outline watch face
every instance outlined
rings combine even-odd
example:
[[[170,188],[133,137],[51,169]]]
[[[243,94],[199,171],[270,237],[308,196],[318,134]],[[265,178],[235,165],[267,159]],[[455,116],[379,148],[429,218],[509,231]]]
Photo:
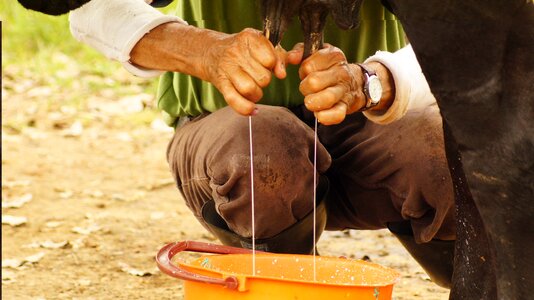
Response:
[[[369,79],[368,84],[368,88],[369,96],[373,102],[377,102],[381,99],[382,95],[382,86],[378,77],[376,76],[370,76]]]

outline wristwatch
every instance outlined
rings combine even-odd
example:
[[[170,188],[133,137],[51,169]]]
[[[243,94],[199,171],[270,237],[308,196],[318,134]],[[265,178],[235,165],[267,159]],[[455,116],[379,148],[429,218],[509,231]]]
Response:
[[[366,105],[360,110],[363,111],[369,109],[379,104],[382,96],[383,89],[380,81],[375,71],[372,70],[366,66],[362,64],[358,64],[362,69],[365,76],[365,81],[363,90],[367,100]]]

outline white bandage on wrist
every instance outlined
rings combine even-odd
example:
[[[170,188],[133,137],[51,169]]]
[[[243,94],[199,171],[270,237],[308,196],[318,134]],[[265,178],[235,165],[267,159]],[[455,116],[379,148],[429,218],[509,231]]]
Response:
[[[158,76],[162,71],[144,69],[129,62],[131,50],[144,35],[154,28],[162,24],[170,22],[180,22],[186,24],[188,23],[175,16],[165,15],[147,4],[142,0],[93,0],[70,13],[69,19],[71,32],[76,39],[89,45],[105,55],[106,57],[121,62],[126,69],[137,76],[146,77]]]
[[[409,45],[393,53],[383,51],[379,51],[374,55],[368,58],[364,63],[373,62],[378,62],[387,67],[393,76],[395,84],[395,98],[391,107],[385,111],[367,111],[363,112],[366,117],[374,123],[383,124],[389,124],[403,117],[409,109],[431,105],[437,101],[432,94],[414,53],[412,47]]]

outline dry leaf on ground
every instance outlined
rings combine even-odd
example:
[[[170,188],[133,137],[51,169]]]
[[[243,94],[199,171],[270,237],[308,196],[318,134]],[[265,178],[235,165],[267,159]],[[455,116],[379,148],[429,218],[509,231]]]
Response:
[[[5,224],[16,227],[19,226],[23,225],[27,223],[27,218],[23,216],[22,216],[2,215],[2,224]]]
[[[46,240],[46,241],[32,243],[25,246],[27,248],[35,248],[56,249],[62,249],[71,248],[72,246],[70,242],[69,241],[65,241],[55,242],[50,240]]]
[[[39,252],[39,253],[29,256],[26,257],[22,259],[3,259],[2,262],[2,268],[10,268],[17,269],[28,263],[33,264],[38,262],[45,256],[45,252]]]
[[[67,129],[62,132],[62,135],[66,137],[79,137],[83,133],[83,129],[84,129],[82,124],[80,121],[76,121]]]
[[[121,270],[131,275],[142,277],[149,276],[155,274],[155,271],[144,271],[136,269],[131,267],[127,264],[123,262],[119,262],[118,264]]]
[[[86,235],[88,235],[92,233],[100,230],[101,228],[99,225],[95,224],[91,224],[86,227],[76,227],[72,228],[72,232],[81,234]]]
[[[16,273],[12,271],[8,270],[2,270],[2,285],[12,283],[16,281]]]
[[[2,188],[6,188],[9,189],[17,187],[21,187],[28,186],[32,183],[31,182],[30,180],[21,180],[9,181],[7,180],[2,182]],[[4,134],[2,131],[2,136],[4,136]]]
[[[50,221],[46,223],[45,222],[45,226],[49,228],[56,228],[60,226],[63,222],[59,221]]]
[[[33,199],[33,195],[31,193],[27,193],[23,195],[16,198],[10,199],[6,199],[2,201],[2,208],[19,208],[23,206],[25,204],[29,202]]]

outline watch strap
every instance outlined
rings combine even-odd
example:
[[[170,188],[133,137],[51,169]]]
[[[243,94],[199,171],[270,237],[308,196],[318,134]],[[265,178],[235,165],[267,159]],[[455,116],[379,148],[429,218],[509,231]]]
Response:
[[[361,67],[364,72],[369,76],[376,75],[376,72],[363,64],[359,63],[356,64]]]
[[[368,91],[369,79],[373,76],[377,76],[376,72],[370,68],[361,63],[357,63],[357,64],[363,71],[365,75],[366,73],[366,77],[363,89],[365,97],[366,97],[366,102],[365,106],[360,109],[360,111],[364,111],[369,109],[379,104],[380,101],[374,102],[371,98]]]

